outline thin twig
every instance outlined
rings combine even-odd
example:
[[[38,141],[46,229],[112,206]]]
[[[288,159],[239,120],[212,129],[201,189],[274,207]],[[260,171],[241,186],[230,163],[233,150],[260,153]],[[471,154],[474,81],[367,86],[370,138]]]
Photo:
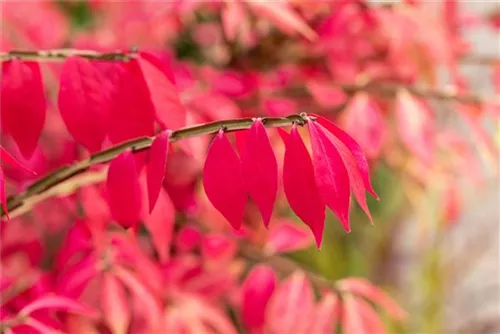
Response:
[[[109,61],[128,61],[134,56],[135,52],[113,52],[103,53],[91,50],[67,49],[55,49],[53,50],[41,50],[37,51],[25,50],[12,50],[8,52],[0,52],[0,61],[7,61],[13,59],[45,61],[60,61],[72,56],[79,56],[87,59]]]
[[[31,199],[35,199],[35,201],[30,201],[30,205],[36,204],[37,200],[41,200],[45,198],[42,194],[61,184],[67,180],[72,179],[88,170],[92,166],[109,162],[124,151],[129,149],[134,152],[138,152],[149,148],[153,141],[153,137],[140,137],[109,148],[103,151],[93,154],[89,158],[80,161],[72,165],[65,166],[58,169],[31,184],[25,191],[17,195],[9,197],[7,201],[8,210],[12,212],[12,216],[16,216],[15,211],[20,209],[25,203]],[[253,118],[243,118],[211,122],[198,125],[190,126],[171,132],[169,141],[173,142],[195,136],[215,133],[221,129],[228,131],[247,129],[253,124]],[[263,123],[266,127],[278,127],[290,125],[293,123],[302,124],[306,123],[305,114],[301,114],[280,118],[266,117],[262,119]],[[0,218],[5,215],[4,210],[0,207]]]

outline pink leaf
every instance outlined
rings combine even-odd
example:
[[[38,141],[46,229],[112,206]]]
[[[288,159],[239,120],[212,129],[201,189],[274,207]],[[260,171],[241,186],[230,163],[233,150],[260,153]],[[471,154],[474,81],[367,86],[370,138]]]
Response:
[[[344,279],[338,282],[338,285],[340,289],[363,297],[380,306],[394,318],[399,320],[403,320],[407,317],[407,313],[397,305],[397,303],[384,292],[370,282],[365,279],[352,277]]]
[[[407,90],[400,90],[397,95],[396,104],[396,118],[399,132],[402,140],[407,149],[420,159],[426,164],[430,164],[433,162],[435,150],[435,122],[431,111],[427,105],[422,101],[413,96]]]
[[[267,324],[271,333],[300,333],[304,334],[308,332],[309,323],[314,314],[314,294],[310,283],[304,274],[300,272],[296,272],[282,282],[273,295],[268,306],[266,316]]]
[[[221,19],[224,33],[228,41],[235,41],[241,26],[245,19],[245,13],[241,3],[238,1],[226,1],[224,6],[221,11]]]
[[[149,212],[152,212],[156,202],[162,186],[166,171],[166,166],[168,153],[169,139],[169,131],[167,130],[159,134],[154,140],[149,150],[148,160],[146,168],[149,205]]]
[[[320,248],[321,246],[325,217],[325,206],[322,202],[315,178],[314,169],[309,153],[301,138],[295,124],[285,142],[286,147],[285,151],[283,171],[283,184],[285,193],[290,206],[297,216],[305,222],[311,229],[316,241],[317,247]]]
[[[336,86],[327,82],[315,80],[310,80],[306,82],[306,87],[319,105],[324,108],[331,108],[339,106],[345,103],[347,99],[347,95],[340,89]]]
[[[349,216],[350,192],[350,186],[349,175],[343,160],[336,147],[328,137],[326,130],[320,125],[312,121],[308,121],[308,127],[311,139],[313,155],[313,164],[315,172],[316,181],[322,202],[326,204],[339,218],[345,231],[350,233]]]
[[[281,220],[271,227],[270,232],[268,236],[265,248],[270,253],[282,253],[300,250],[308,248],[314,242],[313,238],[307,229],[301,225],[301,226],[291,221]],[[324,206],[323,211],[324,213]]]
[[[334,294],[330,292],[327,292],[316,306],[315,309],[314,316],[311,320],[311,326],[308,333],[327,334],[335,333],[336,325],[339,315],[340,303],[338,297]]]
[[[186,112],[180,100],[178,92],[175,83],[172,81],[174,77],[172,72],[165,63],[151,53],[144,52],[140,52],[140,57],[138,61],[140,65],[146,85],[149,91],[149,96],[156,112],[156,118],[161,123],[164,128],[176,129],[186,125]]]
[[[267,227],[271,218],[273,209],[277,194],[278,180],[278,171],[277,162],[265,128],[261,120],[257,118],[249,130],[245,149],[242,153],[243,174],[251,197],[255,202],[262,216],[265,226]]]
[[[8,220],[10,220],[10,218],[8,212],[7,201],[5,187],[4,174],[2,169],[0,167],[0,202],[2,206],[4,214],[5,214]]]
[[[342,325],[345,334],[382,334],[386,333],[382,322],[371,306],[361,299],[347,293],[343,298]]]
[[[129,60],[131,61],[115,64],[111,75],[117,75],[116,89],[112,100],[111,119],[109,131],[109,138],[112,143],[119,143],[134,138],[153,135],[154,129],[155,111],[149,96],[148,88],[144,81],[140,66],[137,60]]]
[[[111,330],[113,334],[124,334],[128,333],[128,329],[131,319],[131,314],[127,296],[124,287],[121,282],[110,273],[105,273],[103,277],[101,292],[101,302],[104,318],[106,323]]]
[[[297,112],[297,104],[294,100],[287,98],[268,98],[264,100],[264,106],[267,111],[268,115],[278,117],[283,117]]]
[[[72,313],[82,314],[83,315],[94,318],[98,316],[98,313],[94,310],[74,300],[65,297],[53,295],[45,295],[34,301],[25,306],[20,312],[22,315],[27,316],[36,311],[43,309],[56,310],[60,310]]]
[[[175,208],[168,194],[164,190],[160,190],[158,200],[155,208],[149,216],[144,221],[145,226],[150,233],[155,247],[158,253],[161,262],[165,262],[168,261],[174,226],[175,220]]]
[[[105,81],[106,80],[100,70],[89,61],[83,58],[77,56],[73,56],[66,59],[61,70],[60,85],[58,102],[61,115],[64,122],[69,132],[77,142],[86,147],[89,151],[94,152],[99,151],[108,131],[110,119],[111,97]]]
[[[129,288],[131,293],[135,298],[139,299],[147,312],[148,316],[148,323],[150,331],[145,332],[150,332],[159,325],[161,321],[162,313],[159,302],[157,299],[145,285],[131,272],[130,271],[120,267],[116,267],[113,271],[116,276],[125,286]]]
[[[287,34],[292,34],[299,33],[312,42],[317,39],[317,34],[304,20],[285,3],[275,2],[259,2],[246,0],[248,4],[257,15],[265,16]]]
[[[373,196],[378,200],[378,196],[371,186],[370,177],[369,165],[367,160],[361,147],[354,139],[341,129],[332,122],[320,116],[315,114],[310,115],[317,118],[317,122],[325,128],[336,137],[350,150],[354,157],[356,161],[357,166],[362,177],[366,190]]]
[[[372,158],[376,158],[379,154],[382,148],[384,141],[385,133],[387,130],[379,107],[374,99],[365,92],[359,92],[350,100],[343,114],[344,127],[348,133],[352,133],[366,153],[366,155]]]
[[[0,145],[0,162],[4,162],[13,167],[18,169],[19,170],[25,171],[36,176],[38,174],[37,173],[27,168],[18,161],[11,155],[2,147]]]
[[[277,276],[271,267],[264,265],[256,265],[249,273],[242,285],[242,303],[241,305],[242,319],[245,326],[249,331],[261,329],[265,324],[265,314],[267,305],[275,289],[277,281]]]
[[[141,218],[141,197],[140,186],[137,173],[135,159],[131,151],[126,151],[117,156],[110,164],[106,184],[107,190],[108,202],[113,219],[125,228],[137,226]]]
[[[36,147],[44,126],[46,111],[46,102],[41,73],[38,63],[29,61],[22,61],[15,59],[2,63],[1,89],[0,94],[1,124],[4,131],[12,136],[23,156],[27,159],[31,157]]]
[[[231,224],[235,229],[239,229],[242,223],[246,201],[246,193],[244,187],[241,163],[231,144],[221,129],[210,146],[204,166],[204,174],[203,183],[206,194],[208,198],[213,205]]]
[[[201,252],[204,258],[209,261],[215,262],[220,265],[224,265],[228,263],[233,259],[236,254],[237,250],[237,245],[235,239],[222,234],[212,233],[204,236],[202,242],[201,248]]]

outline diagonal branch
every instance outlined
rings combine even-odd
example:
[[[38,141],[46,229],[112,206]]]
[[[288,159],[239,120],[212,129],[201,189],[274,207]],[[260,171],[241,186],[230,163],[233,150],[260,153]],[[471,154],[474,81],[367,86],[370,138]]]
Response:
[[[8,210],[12,212],[12,217],[17,216],[17,211],[22,211],[21,207],[31,199],[30,206],[44,199],[43,194],[50,191],[52,188],[78,176],[85,172],[92,166],[109,162],[124,151],[130,149],[135,152],[142,151],[149,148],[154,138],[150,137],[141,137],[114,146],[92,155],[88,158],[80,161],[72,165],[62,167],[56,170],[31,184],[25,191],[17,195],[9,197],[7,201]],[[246,129],[250,128],[253,123],[253,118],[243,118],[239,119],[235,119],[212,122],[198,125],[190,126],[171,132],[170,137],[170,141],[172,142],[200,135],[212,134],[222,129],[226,131],[232,131]],[[280,118],[266,117],[262,119],[264,125],[269,128],[291,125],[292,123],[303,124],[306,122],[306,114],[301,114]],[[5,212],[0,208],[0,217],[4,216]],[[80,182],[81,187],[85,182]]]

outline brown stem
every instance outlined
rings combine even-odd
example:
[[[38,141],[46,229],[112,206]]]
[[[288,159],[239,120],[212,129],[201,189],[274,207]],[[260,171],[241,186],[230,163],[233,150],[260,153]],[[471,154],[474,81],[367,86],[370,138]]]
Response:
[[[114,52],[102,53],[91,50],[67,49],[56,49],[52,50],[41,50],[37,51],[25,50],[12,50],[8,52],[0,52],[0,61],[7,61],[13,59],[45,61],[60,61],[72,56],[79,56],[87,59],[109,61],[127,61],[134,57],[135,53],[133,52],[126,53],[120,52]]]
[[[92,166],[109,162],[124,151],[130,149],[134,152],[142,151],[149,148],[154,138],[148,137],[141,137],[117,145],[92,155],[88,158],[80,161],[72,165],[62,167],[56,170],[31,184],[25,191],[17,195],[9,197],[7,201],[7,205],[12,217],[17,216],[16,210],[22,211],[21,208],[27,201],[31,206],[44,198],[43,194],[50,191],[51,189],[67,180],[72,179],[88,170]],[[243,118],[211,122],[203,124],[185,127],[170,133],[170,141],[172,142],[196,136],[215,133],[221,129],[228,131],[240,130],[249,128],[253,123],[253,118]],[[261,119],[266,127],[278,127],[290,125],[293,123],[302,124],[306,123],[306,114],[301,114],[280,118],[266,117]],[[0,218],[5,215],[4,210],[0,207]],[[86,184],[84,180],[79,186]]]

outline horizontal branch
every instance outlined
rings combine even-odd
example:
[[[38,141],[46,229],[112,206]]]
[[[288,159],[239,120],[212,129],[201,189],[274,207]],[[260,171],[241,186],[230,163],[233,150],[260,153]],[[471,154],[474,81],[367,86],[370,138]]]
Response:
[[[16,210],[21,211],[22,206],[29,201],[31,206],[45,198],[44,193],[49,191],[56,186],[85,172],[92,166],[109,162],[126,150],[130,149],[134,152],[138,152],[149,148],[153,141],[153,137],[141,137],[117,145],[92,155],[88,158],[71,165],[65,166],[58,169],[31,184],[25,191],[17,195],[9,197],[7,201],[7,205],[12,217],[17,216]],[[246,129],[250,128],[253,123],[253,118],[243,118],[211,122],[198,125],[190,126],[171,132],[169,141],[173,142],[189,138],[200,135],[212,134],[222,129],[226,131],[232,131]],[[306,123],[305,114],[301,114],[280,118],[268,117],[262,118],[263,124],[267,127],[278,127],[290,125],[293,123],[302,124]],[[5,212],[0,208],[0,217],[4,216]]]
[[[87,59],[109,61],[125,61],[129,60],[134,56],[135,52],[113,52],[103,53],[91,50],[71,49],[55,49],[53,50],[41,50],[37,51],[29,50],[12,50],[8,52],[0,52],[0,61],[7,61],[15,58],[25,60],[48,61],[60,61],[72,56],[79,56]]]

